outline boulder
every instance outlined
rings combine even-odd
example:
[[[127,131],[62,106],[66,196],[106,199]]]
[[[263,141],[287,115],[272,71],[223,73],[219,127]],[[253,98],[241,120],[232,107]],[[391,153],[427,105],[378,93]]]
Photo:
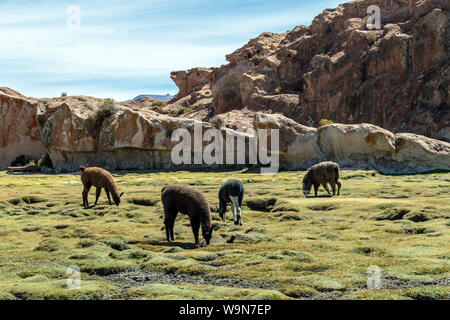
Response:
[[[23,155],[37,160],[47,153],[46,149],[41,141],[40,131],[36,119],[37,99],[27,98],[15,91],[8,88],[0,88],[0,169],[5,169],[19,156]]]
[[[258,111],[255,116],[254,125],[257,132],[262,129],[268,130],[273,129],[279,130],[279,154],[280,168],[290,170],[304,170],[323,159],[325,159],[319,147],[318,140],[318,132],[316,128],[309,127],[299,124],[292,120],[280,114],[266,114]]]
[[[364,123],[356,125],[334,124],[323,126],[318,129],[318,143],[321,151],[326,159],[338,162],[342,167],[362,169],[374,169],[379,170],[384,168],[386,160],[392,166],[391,159],[392,155],[395,151],[395,135],[389,131],[374,125]]]
[[[385,168],[384,172],[389,173],[403,173],[401,174],[424,172],[435,170],[450,170],[450,143],[445,142],[410,133],[400,133],[395,135],[396,143],[396,149],[393,158],[397,164],[397,168]]]
[[[63,99],[44,99],[39,101],[37,110],[39,127],[43,143],[48,150],[50,157],[55,168],[69,170],[77,170],[81,165],[88,166],[98,166],[110,169],[132,169],[171,168],[176,167],[180,169],[210,167],[205,164],[198,164],[174,165],[171,158],[171,150],[178,142],[171,142],[172,133],[178,129],[187,129],[191,136],[191,151],[195,152],[194,141],[194,127],[199,127],[202,133],[214,127],[210,124],[193,119],[178,117],[172,117],[153,111],[150,106],[140,108],[134,104],[124,103],[114,103],[110,113],[102,117],[105,100],[88,97],[68,97]],[[224,127],[220,134],[225,138],[227,132],[234,135],[249,136]],[[208,146],[209,141],[201,141],[202,147]]]

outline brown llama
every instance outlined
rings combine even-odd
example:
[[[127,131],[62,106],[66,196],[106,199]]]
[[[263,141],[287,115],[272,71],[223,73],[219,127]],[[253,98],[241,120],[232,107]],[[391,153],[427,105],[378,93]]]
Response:
[[[104,188],[110,205],[112,205],[110,193],[115,203],[119,207],[121,196],[123,195],[123,191],[120,195],[117,186],[113,177],[111,173],[101,168],[95,167],[91,167],[87,168],[82,165],[79,169],[82,173],[81,178],[84,188],[82,194],[83,200],[83,204],[85,208],[89,208],[88,198],[88,194],[92,186],[96,187],[96,199],[94,205],[94,207],[97,203],[101,193],[101,189]]]
[[[317,193],[321,184],[331,197],[330,191],[327,185],[328,183],[332,186],[333,196],[334,196],[336,192],[336,184],[338,187],[338,195],[340,195],[340,191],[342,184],[339,178],[339,173],[340,169],[338,164],[330,161],[326,161],[315,165],[310,168],[305,175],[303,181],[303,194],[307,197],[311,190],[311,187],[314,186],[315,197],[317,197]]]
[[[189,216],[196,246],[199,246],[199,237],[198,237],[200,225],[202,226],[202,234],[208,246],[209,244],[213,233],[212,219],[208,202],[204,196],[199,192],[189,187],[178,185],[169,185],[162,188],[161,198],[164,208],[165,221],[164,219],[167,241],[169,242],[174,240],[174,225],[178,212]]]

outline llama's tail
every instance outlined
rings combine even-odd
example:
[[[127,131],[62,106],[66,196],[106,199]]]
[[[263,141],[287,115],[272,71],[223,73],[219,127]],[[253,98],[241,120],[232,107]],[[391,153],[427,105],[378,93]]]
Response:
[[[339,180],[339,175],[340,169],[338,164],[335,168],[335,178],[336,184]]]
[[[87,167],[81,166],[79,169],[79,171],[84,172],[86,168]]]

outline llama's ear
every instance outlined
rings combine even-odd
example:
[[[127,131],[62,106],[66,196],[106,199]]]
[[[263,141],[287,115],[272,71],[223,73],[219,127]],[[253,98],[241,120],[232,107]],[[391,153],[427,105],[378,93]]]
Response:
[[[119,197],[123,197],[121,196],[125,193],[123,192],[122,192]]]

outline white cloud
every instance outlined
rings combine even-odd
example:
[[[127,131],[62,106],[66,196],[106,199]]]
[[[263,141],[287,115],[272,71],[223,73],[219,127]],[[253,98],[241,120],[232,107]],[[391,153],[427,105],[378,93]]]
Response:
[[[230,53],[264,31],[284,32],[300,24],[308,24],[323,7],[325,3],[335,5],[338,1],[330,1],[284,9],[280,3],[280,10],[262,13],[244,12],[219,12],[203,15],[183,11],[170,12],[180,6],[182,11],[190,8],[184,1],[140,1],[127,3],[115,1],[103,2],[104,7],[87,1],[74,1],[80,3],[82,22],[80,31],[71,31],[66,28],[66,3],[47,0],[38,4],[33,1],[5,1],[0,4],[0,38],[2,42],[0,53],[0,85],[15,85],[14,89],[24,88],[24,94],[37,96],[59,94],[60,87],[54,84],[61,81],[77,90],[83,88],[79,81],[86,80],[86,95],[90,92],[105,96],[122,97],[135,91],[129,87],[134,85],[137,90],[157,90],[161,94],[161,86],[166,86],[168,90],[175,90],[169,79],[170,71],[186,69],[197,66],[218,66],[225,63],[225,55]],[[193,9],[205,2],[197,0],[189,3]],[[114,84],[108,90],[109,78]],[[123,80],[123,90],[118,84]],[[147,77],[153,83],[146,83]],[[99,79],[97,84],[92,80]]]

